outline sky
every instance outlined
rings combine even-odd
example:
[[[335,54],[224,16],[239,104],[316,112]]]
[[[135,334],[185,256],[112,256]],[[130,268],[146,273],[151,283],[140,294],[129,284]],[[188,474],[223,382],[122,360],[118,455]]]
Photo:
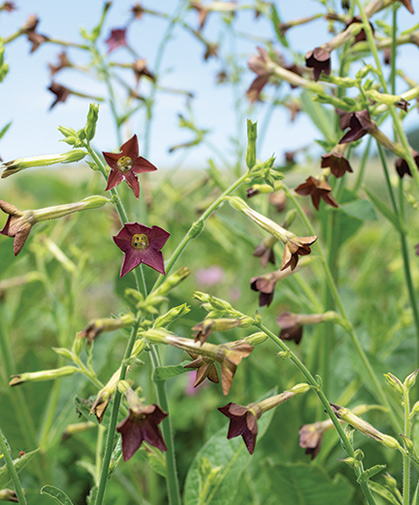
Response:
[[[204,47],[189,32],[179,27],[175,29],[163,55],[159,81],[162,86],[193,92],[194,98],[189,103],[196,125],[211,132],[208,137],[210,145],[201,145],[189,150],[184,167],[204,169],[211,156],[222,170],[223,159],[232,160],[234,147],[230,137],[239,135],[245,137],[247,117],[262,123],[266,117],[267,104],[257,104],[252,107],[246,101],[242,102],[242,116],[239,122],[234,111],[234,104],[238,96],[242,98],[255,75],[247,68],[247,59],[256,53],[256,46],[264,44],[257,38],[276,40],[270,23],[264,19],[255,20],[253,10],[238,13],[233,29],[240,35],[234,39],[225,28],[225,24],[219,14],[210,15],[202,33],[207,40],[217,42],[224,27],[220,49],[221,59],[203,60]],[[56,127],[61,125],[78,129],[83,126],[90,101],[70,95],[67,101],[49,110],[54,97],[48,89],[51,80],[47,63],[56,63],[61,48],[52,44],[42,44],[32,55],[27,37],[20,37],[6,46],[5,59],[10,66],[9,74],[0,85],[0,128],[12,120],[12,126],[0,143],[0,156],[6,161],[26,156],[59,153],[67,150]],[[8,37],[24,24],[30,14],[37,14],[40,19],[37,31],[53,38],[81,43],[80,28],[90,29],[98,23],[103,3],[97,0],[62,2],[51,0],[15,0],[18,10],[11,13],[0,13],[0,32],[3,37]],[[182,149],[169,153],[170,146],[190,141],[193,137],[190,131],[178,128],[178,114],[188,115],[185,95],[160,92],[157,98],[148,159],[160,168],[169,169],[176,166],[185,155]],[[314,126],[301,114],[292,125],[287,112],[277,107],[273,112],[259,155],[261,159],[276,154],[281,161],[284,152],[308,145],[318,136]],[[131,22],[128,31],[128,42],[140,57],[145,58],[151,71],[155,68],[157,49],[167,26],[167,21],[151,16],[144,16],[142,20]],[[330,39],[326,22],[319,20],[288,32],[292,49],[302,54]],[[78,91],[97,96],[104,96],[106,92],[104,84],[72,69],[65,69],[56,75],[56,82]],[[131,17],[130,9],[136,1],[114,0],[106,20],[99,46],[105,55],[108,49],[104,42],[112,29],[123,28]],[[276,4],[283,20],[287,21],[324,11],[319,0],[278,0]],[[107,104],[101,104],[95,145],[99,150],[110,151],[118,148],[113,121]],[[216,74],[224,68],[222,58],[234,56],[234,61],[242,70],[242,79],[235,92],[229,85],[216,84]],[[419,80],[419,65],[411,63],[419,59],[418,47],[408,46],[401,49],[401,65],[405,64],[412,78]],[[143,0],[142,6],[161,12],[173,13],[179,4],[177,0]],[[139,138],[141,151],[144,134],[144,115],[137,115],[124,133],[124,141],[135,132]],[[132,62],[132,57],[125,48],[118,48],[108,56],[114,62]],[[417,23],[417,15],[412,16],[403,8],[399,8],[399,22],[402,28]],[[68,49],[69,60],[85,66],[89,60],[83,52],[77,49]],[[198,28],[198,15],[190,9],[182,20],[194,29]],[[117,89],[117,100],[121,103],[126,99],[123,90]],[[417,113],[408,119],[411,127],[417,126]],[[140,91],[147,93],[148,83],[140,83]],[[129,69],[123,75],[132,80]],[[253,1],[238,1],[242,4],[251,5]],[[273,94],[273,86],[266,94]]]

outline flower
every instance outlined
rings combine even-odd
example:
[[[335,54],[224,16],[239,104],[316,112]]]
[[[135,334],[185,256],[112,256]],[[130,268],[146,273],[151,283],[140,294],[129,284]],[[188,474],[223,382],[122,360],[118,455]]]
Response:
[[[108,52],[110,53],[119,47],[123,46],[127,46],[126,33],[126,28],[122,28],[124,29],[112,29],[110,34],[109,37],[105,41],[108,47]]]
[[[144,441],[157,448],[163,451],[168,451],[158,425],[169,415],[163,411],[155,403],[144,407],[140,405],[139,400],[137,405],[130,407],[129,414],[126,418],[119,423],[116,430],[121,433],[122,441],[122,451],[124,461],[128,461],[138,449],[142,443]]]
[[[279,338],[283,340],[292,340],[298,345],[302,339],[303,333],[303,325],[299,324],[294,314],[288,312],[284,312],[275,320],[281,328]]]
[[[340,152],[337,148],[342,146],[345,144],[340,144],[342,145],[338,146],[330,152],[322,155],[321,160],[321,168],[330,168],[331,173],[337,178],[341,177],[347,172],[353,173],[353,171],[348,160],[344,156],[344,152]]]
[[[362,30],[355,36],[355,39],[352,45],[353,45],[359,42],[366,41],[367,39],[366,34],[364,29],[360,29]],[[346,28],[355,23],[362,23],[360,16],[356,16],[351,19],[347,21],[346,22]],[[375,30],[372,24],[369,22],[373,35]]]
[[[216,285],[222,281],[224,277],[224,271],[221,266],[216,265],[210,266],[212,267],[198,269],[195,274],[195,278],[198,284],[205,287],[210,287]]]
[[[305,453],[310,454],[312,460],[316,457],[320,450],[324,432],[329,429],[334,425],[330,419],[325,421],[308,424],[302,426],[299,431],[299,446],[306,449]]]
[[[144,8],[138,2],[131,8],[131,12],[133,15],[134,19],[140,20],[145,12],[146,12]]]
[[[295,190],[296,193],[303,196],[310,195],[314,206],[318,211],[319,207],[320,199],[323,199],[325,203],[333,207],[337,208],[338,204],[332,195],[330,194],[332,189],[330,185],[326,181],[317,179],[310,176],[306,180],[305,182],[298,186]]]
[[[108,332],[112,331],[132,325],[134,321],[133,315],[131,313],[122,315],[120,318],[109,318],[97,319],[89,323],[88,326],[78,333],[78,338],[86,338],[91,345],[95,339],[103,332]]]
[[[311,253],[310,245],[311,245],[317,240],[317,236],[303,237],[298,237],[294,236],[290,238],[284,244],[284,251],[280,270],[285,270],[289,265],[292,271],[296,268],[298,261],[298,256],[303,255],[307,255]]]
[[[214,361],[204,356],[201,356],[191,353],[188,354],[193,358],[193,361],[187,365],[183,366],[186,368],[196,369],[196,375],[195,380],[193,386],[195,388],[203,382],[206,378],[210,381],[215,383],[219,383],[219,379],[217,371],[215,366]]]
[[[70,90],[66,87],[59,84],[55,82],[52,82],[49,88],[48,88],[52,93],[56,95],[56,97],[55,101],[51,104],[50,109],[51,110],[54,106],[60,102],[64,103],[67,99],[70,94],[71,94]]]
[[[32,45],[30,52],[32,53],[44,42],[49,38],[36,32],[37,25],[39,24],[39,18],[35,15],[30,15],[27,21],[23,27],[21,31],[27,35],[28,40]]]
[[[163,229],[157,226],[147,227],[136,222],[134,223],[126,223],[117,235],[113,237],[115,243],[125,254],[120,273],[121,278],[136,267],[142,263],[165,275],[164,262],[161,250],[170,236],[170,234]]]
[[[241,435],[250,454],[253,454],[256,442],[256,439],[258,431],[257,420],[262,415],[262,411],[259,409],[253,409],[251,407],[246,407],[230,402],[225,406],[217,409],[230,419],[229,430],[226,438],[231,439]]]
[[[147,66],[146,61],[146,59],[142,58],[144,59],[137,59],[132,65],[134,72],[137,84],[139,83],[141,76],[145,76],[154,81],[155,81],[155,77],[150,71]]]
[[[411,0],[399,0],[409,11],[412,14],[414,14],[414,11],[411,2]]]
[[[0,9],[10,13],[11,12],[17,9],[16,5],[14,2],[10,1],[5,1],[2,5]]]
[[[259,307],[265,306],[265,305],[269,307],[273,299],[275,286],[277,281],[277,279],[274,273],[270,273],[262,276],[258,276],[251,278],[250,282],[252,291],[259,291]]]
[[[265,269],[269,261],[272,265],[275,265],[275,257],[273,248],[277,240],[275,237],[269,237],[264,239],[262,243],[255,247],[254,251],[253,256],[260,257],[261,264]]]
[[[340,115],[340,127],[343,129],[349,127],[349,130],[339,142],[339,144],[347,143],[356,141],[360,139],[368,133],[373,128],[373,124],[371,120],[370,115],[367,109],[353,112],[348,116],[346,112]]]
[[[331,70],[330,61],[330,52],[326,49],[321,47],[317,47],[310,51],[305,54],[306,64],[307,68],[313,68],[314,74],[314,80],[318,81],[320,77],[322,70],[326,75],[330,75]]]
[[[258,75],[253,81],[250,86],[247,92],[247,96],[249,100],[253,103],[258,100],[263,89],[266,84],[268,83],[269,79],[273,72],[271,66],[271,60],[267,52],[261,47],[257,47],[259,54],[251,57],[248,61],[248,68]]]
[[[108,179],[106,190],[112,189],[125,179],[133,191],[137,199],[139,198],[139,183],[135,174],[146,172],[151,172],[158,169],[144,158],[138,155],[138,143],[137,134],[132,137],[120,147],[120,153],[116,153],[104,152],[102,153],[107,163],[111,168]]]
[[[52,64],[48,64],[50,71],[51,76],[52,76],[56,73],[62,69],[67,67],[71,67],[72,65],[69,60],[65,51],[62,51],[62,52],[58,54],[58,57],[59,61],[57,65]]]
[[[0,232],[2,234],[14,238],[13,247],[15,257],[22,249],[28,237],[32,227],[37,222],[29,215],[25,215],[25,213],[13,205],[1,200],[0,201],[0,209],[9,215],[6,224]]]
[[[408,164],[405,159],[401,158],[397,158],[395,162],[395,167],[398,174],[400,178],[403,178],[405,174],[412,176],[412,174]],[[419,153],[416,151],[412,151],[412,155],[419,170]]]

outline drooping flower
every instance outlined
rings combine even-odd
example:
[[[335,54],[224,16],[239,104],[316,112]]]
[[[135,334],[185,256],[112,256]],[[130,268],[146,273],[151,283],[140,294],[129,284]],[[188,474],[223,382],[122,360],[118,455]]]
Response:
[[[134,319],[133,314],[129,313],[125,314],[118,318],[109,318],[97,319],[89,323],[88,326],[78,333],[78,338],[86,338],[91,345],[97,337],[103,332],[109,332],[132,325]]]
[[[13,245],[13,250],[15,256],[21,251],[28,237],[32,227],[37,221],[31,220],[30,216],[26,216],[25,213],[13,205],[2,200],[0,200],[0,209],[9,215],[6,224],[0,232],[2,234],[14,238]]]
[[[301,341],[303,334],[303,326],[297,320],[294,314],[288,312],[284,312],[277,317],[276,321],[281,328],[279,338],[283,340],[292,340],[298,345]]]
[[[268,82],[273,73],[272,62],[267,52],[262,47],[257,47],[258,52],[259,54],[251,57],[248,61],[248,68],[258,75],[251,84],[247,92],[248,99],[253,103],[258,100],[263,89]]]
[[[398,174],[400,178],[403,178],[405,174],[412,176],[412,174],[408,164],[405,159],[401,158],[397,158],[395,162],[395,167]],[[415,162],[419,170],[419,154],[417,151],[413,151],[412,154],[413,157]]]
[[[347,172],[353,173],[353,171],[348,160],[344,156],[344,150],[339,149],[344,146],[346,148],[345,144],[340,144],[334,148],[331,152],[322,155],[321,160],[321,168],[330,168],[331,173],[337,178],[341,177]]]
[[[138,84],[142,76],[146,76],[147,77],[153,81],[155,81],[155,77],[148,68],[146,63],[146,59],[142,58],[143,59],[137,59],[132,65],[132,67],[134,71],[135,77],[137,84]]]
[[[133,191],[138,200],[140,191],[138,179],[135,174],[154,171],[158,169],[147,160],[139,155],[137,134],[132,137],[120,147],[120,153],[116,153],[104,152],[102,153],[107,163],[111,168],[108,179],[106,190],[112,189],[125,179]]]
[[[268,274],[251,278],[250,283],[252,290],[259,292],[259,307],[265,306],[269,307],[273,299],[275,287],[277,279],[274,273],[270,273]]]
[[[349,130],[339,142],[339,144],[347,143],[356,141],[360,139],[368,133],[373,128],[373,124],[371,120],[370,115],[367,109],[363,110],[350,113],[351,114],[345,113],[341,114],[340,119],[340,127],[343,129],[349,126]]]
[[[143,16],[145,12],[145,10],[138,1],[131,9],[131,12],[134,18],[135,19],[140,20]]]
[[[314,80],[318,81],[322,71],[327,75],[330,75],[331,69],[331,59],[330,52],[326,49],[321,47],[317,47],[310,51],[305,54],[306,64],[307,68],[313,68],[314,74]]]
[[[338,204],[334,198],[331,194],[332,189],[330,185],[324,180],[320,180],[311,176],[309,176],[304,183],[298,186],[294,191],[298,194],[304,196],[310,195],[314,206],[318,211],[319,207],[320,199],[323,199],[325,203],[333,207],[337,208]]]
[[[259,257],[262,265],[265,269],[269,261],[272,265],[275,265],[275,257],[273,248],[277,240],[275,237],[269,237],[264,239],[262,243],[255,247],[254,252],[252,256]]]
[[[292,271],[295,269],[298,263],[298,256],[311,254],[310,246],[317,240],[317,236],[303,237],[299,237],[295,236],[291,238],[284,244],[284,251],[281,266],[281,270],[285,270],[289,265]]]
[[[302,426],[299,431],[299,443],[300,447],[304,448],[306,454],[310,454],[312,460],[316,457],[320,450],[324,432],[329,429],[333,427],[333,422],[329,419],[324,421],[311,424],[307,424]]]
[[[353,45],[359,42],[366,41],[367,39],[366,34],[364,29],[362,29],[355,37],[353,44]],[[351,25],[357,23],[362,23],[362,18],[361,20],[360,16],[356,16],[354,17],[348,21],[346,21],[346,28],[347,28]],[[369,22],[371,28],[373,33],[373,35],[375,30],[373,26],[373,25]]]
[[[48,37],[40,34],[36,32],[37,25],[39,24],[39,18],[35,15],[30,15],[27,21],[23,27],[22,27],[21,31],[27,35],[28,40],[32,45],[30,52],[32,53],[44,42],[48,40]]]
[[[113,237],[115,243],[125,254],[120,273],[121,278],[136,267],[142,263],[165,275],[164,262],[161,250],[170,236],[170,234],[163,229],[157,226],[148,227],[137,222],[133,223],[126,223],[117,235]]]
[[[229,430],[226,438],[231,439],[241,435],[250,454],[253,454],[256,442],[256,439],[258,431],[257,420],[262,414],[261,408],[255,409],[256,405],[248,407],[243,406],[230,402],[225,406],[217,409],[230,419]]]
[[[200,356],[192,353],[189,353],[193,360],[193,361],[183,367],[186,368],[196,369],[196,375],[195,380],[193,386],[195,388],[201,384],[206,378],[210,381],[215,383],[219,383],[219,379],[217,371],[215,364],[213,360],[204,356]]]
[[[122,28],[124,29],[112,29],[108,39],[104,40],[108,47],[108,53],[110,53],[119,47],[123,46],[127,46],[126,33],[126,28]]]
[[[0,9],[10,13],[17,9],[16,5],[14,2],[10,1],[5,1],[2,5]]]
[[[158,426],[167,416],[168,414],[161,410],[159,406],[153,404],[143,407],[137,397],[137,401],[128,400],[130,406],[129,415],[117,425],[117,431],[121,434],[122,440],[122,451],[124,461],[128,461],[138,449],[144,441],[162,451],[168,451],[162,435]],[[136,395],[133,391],[131,395]]]
[[[67,67],[71,67],[72,65],[69,60],[65,51],[62,51],[62,52],[58,54],[58,60],[59,58],[58,64],[54,65],[55,64],[48,64],[50,71],[51,76],[52,76],[62,69]]]
[[[64,103],[67,99],[70,94],[71,94],[70,90],[66,87],[55,82],[52,82],[50,86],[48,88],[56,97],[55,101],[51,104],[50,109],[50,110],[56,105],[60,102]]]
[[[204,6],[200,1],[191,1],[189,5],[189,8],[196,10],[198,14],[199,24],[199,30],[200,32],[203,28],[205,24],[207,18],[210,11],[209,11],[208,7]]]

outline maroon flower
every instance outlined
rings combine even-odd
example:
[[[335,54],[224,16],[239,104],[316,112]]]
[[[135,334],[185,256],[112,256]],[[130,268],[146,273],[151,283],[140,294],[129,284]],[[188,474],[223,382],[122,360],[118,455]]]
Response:
[[[23,212],[13,205],[2,200],[0,200],[0,209],[9,215],[6,224],[0,232],[2,234],[14,238],[13,247],[15,257],[22,249],[28,237],[32,227],[36,221],[31,222],[29,218],[25,216]]]
[[[116,153],[102,152],[107,164],[111,167],[106,190],[112,189],[125,179],[133,191],[137,199],[139,198],[139,183],[135,174],[146,172],[151,172],[158,169],[143,157],[139,157],[139,153],[137,136],[135,135],[120,147],[120,153]]]
[[[347,172],[353,172],[349,162],[344,156],[344,154],[335,150],[325,154],[321,156],[321,168],[330,168],[331,173],[337,178],[341,177]]]
[[[131,13],[132,13],[135,19],[140,20],[145,12],[145,9],[137,2],[131,9]]]
[[[229,428],[227,438],[230,439],[241,435],[250,454],[253,454],[256,442],[256,439],[258,431],[257,420],[262,413],[261,410],[258,416],[251,408],[246,407],[230,402],[225,406],[217,409],[230,419]]]
[[[409,11],[412,14],[414,14],[414,11],[411,2],[411,0],[399,0]]]
[[[36,15],[31,15],[25,24],[22,28],[22,32],[26,34],[29,41],[32,45],[30,52],[32,53],[44,42],[49,38],[36,32],[37,25],[39,24],[39,19]]]
[[[323,199],[325,203],[333,207],[337,208],[338,204],[334,198],[331,194],[332,187],[325,181],[321,181],[317,179],[310,176],[306,180],[305,182],[298,186],[294,191],[298,194],[304,196],[310,195],[314,206],[318,211],[319,207],[320,199]]]
[[[295,236],[288,240],[284,245],[284,249],[281,266],[281,271],[285,270],[289,265],[292,272],[297,266],[299,256],[311,254],[311,250],[310,246],[317,240],[317,236],[303,237],[299,237]]]
[[[305,453],[310,454],[312,460],[316,457],[320,450],[324,432],[328,429],[330,429],[331,421],[326,419],[326,421],[303,425],[299,431],[299,446],[306,449]]]
[[[271,60],[267,52],[261,47],[257,47],[259,54],[251,57],[248,61],[248,68],[258,75],[253,81],[250,86],[247,92],[247,96],[249,100],[253,103],[258,100],[262,91],[264,87],[268,82],[271,75],[272,75]]]
[[[353,43],[353,45],[359,42],[367,40],[365,31],[363,28],[355,37],[355,39]],[[353,17],[353,18],[346,22],[346,28],[355,23],[362,23],[362,19],[358,16]],[[369,23],[373,33],[374,35],[374,29],[373,24]]]
[[[122,441],[122,451],[124,461],[128,461],[139,448],[143,441],[163,451],[168,451],[158,425],[162,422],[168,414],[164,412],[157,405],[153,404],[143,407],[138,406],[130,408],[128,417],[119,423],[116,430],[121,433]]]
[[[346,114],[342,114],[341,117],[340,125],[342,129],[348,127],[349,127],[349,130],[339,142],[339,144],[347,143],[356,141],[360,139],[368,133],[372,129],[373,125],[371,120],[370,115],[367,109],[364,110],[353,112],[348,117]]]
[[[60,102],[64,103],[67,99],[68,97],[71,93],[69,89],[57,83],[53,82],[52,83],[48,89],[49,90],[54,94],[56,95],[56,97],[55,101],[51,104],[50,109],[51,110],[54,106]]]
[[[398,174],[401,179],[406,174],[410,176],[412,176],[411,170],[410,169],[405,159],[401,158],[397,158],[395,162],[395,167]],[[419,170],[419,153],[416,151],[412,151],[412,155]]]
[[[279,338],[283,340],[292,340],[298,345],[301,341],[303,334],[303,325],[299,324],[294,314],[288,312],[284,312],[275,320],[281,328]]]
[[[113,237],[115,243],[125,254],[120,273],[121,278],[136,267],[142,263],[165,275],[164,263],[162,253],[160,252],[170,235],[170,234],[163,229],[157,226],[150,228],[136,222],[134,223],[126,223],[119,233]]]
[[[259,307],[265,306],[265,305],[269,307],[273,299],[275,286],[277,281],[277,277],[271,273],[261,276],[253,277],[250,282],[252,291],[259,291]]]
[[[320,77],[322,70],[326,75],[330,75],[331,70],[330,53],[327,49],[320,47],[316,47],[314,50],[307,52],[305,56],[306,60],[306,66],[309,68],[313,68],[314,74],[314,80],[318,81]]]
[[[48,64],[50,71],[51,76],[52,76],[62,69],[67,67],[71,67],[72,66],[69,60],[65,51],[63,51],[57,55],[59,60],[58,64],[54,65],[55,64]]]
[[[110,53],[119,47],[123,46],[127,46],[126,33],[126,28],[122,28],[124,29],[112,29],[110,34],[108,38],[105,42],[107,44],[108,48],[108,52]]]

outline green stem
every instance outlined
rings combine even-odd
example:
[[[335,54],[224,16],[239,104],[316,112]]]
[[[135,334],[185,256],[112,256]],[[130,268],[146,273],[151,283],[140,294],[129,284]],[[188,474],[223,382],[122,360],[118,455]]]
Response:
[[[353,327],[347,315],[339,294],[329,267],[322,249],[318,241],[314,245],[317,249],[323,268],[327,283],[329,287],[331,294],[342,317],[347,322],[347,331],[350,337],[352,344],[360,359],[369,377],[373,387],[383,405],[388,409],[388,415],[394,430],[398,433],[401,429],[401,425],[394,412],[387,398],[381,385],[378,380],[370,363],[360,344]],[[304,222],[310,235],[314,236],[315,232],[308,218],[302,209],[292,192],[284,185],[284,189],[288,197],[293,203],[298,213]]]
[[[5,437],[0,428],[0,451],[3,455],[5,462],[7,468],[11,476],[19,503],[22,505],[27,504],[27,503],[22,486],[12,460]]]
[[[203,213],[197,221],[193,223],[177,247],[168,261],[165,268],[166,275],[170,272],[189,243],[195,236],[195,229],[202,231],[206,221],[209,217],[222,203],[225,197],[230,195],[234,191],[249,177],[249,173],[247,172],[239,178],[216,199]],[[151,292],[161,285],[165,278],[161,276],[157,280],[152,288]]]
[[[363,154],[359,170],[355,184],[353,189],[354,193],[357,193],[362,183],[366,165],[367,161],[368,161],[370,148],[372,140],[372,137],[369,137],[367,143],[366,147]]]
[[[284,342],[267,328],[260,323],[254,325],[265,333],[281,350],[287,353],[292,362],[296,365],[307,381],[313,388],[314,393],[316,394],[334,425],[339,437],[346,452],[349,457],[354,457],[354,451],[339,421],[334,413],[326,396],[310,372],[300,360],[288,347]],[[369,505],[375,504],[375,501],[373,497],[366,481],[361,481],[360,486]],[[353,468],[358,479],[363,472],[363,467],[361,462],[356,462]]]
[[[403,454],[403,505],[409,505],[410,501],[410,459],[408,454],[405,451]],[[404,410],[404,435],[408,438],[410,438],[410,404],[409,391],[405,386],[404,391],[404,396],[403,400]]]

